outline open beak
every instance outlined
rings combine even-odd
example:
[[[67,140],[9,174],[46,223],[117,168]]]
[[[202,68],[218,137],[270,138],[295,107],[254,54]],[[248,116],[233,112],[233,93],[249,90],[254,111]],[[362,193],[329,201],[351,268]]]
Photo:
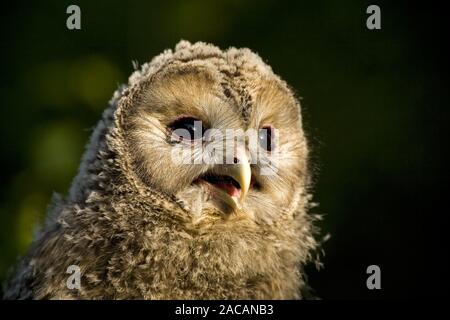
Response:
[[[238,150],[235,154],[233,164],[221,164],[216,166],[197,180],[199,180],[206,183],[213,188],[209,189],[214,197],[224,202],[233,208],[241,208],[251,185],[251,176],[252,178],[250,162],[248,157],[244,150],[240,151]]]
[[[241,188],[240,193],[239,202],[242,203],[247,195],[250,187],[251,181],[251,169],[249,160],[246,154],[243,152],[237,154],[236,158],[238,159],[238,163],[236,164],[225,165],[223,168],[222,174],[227,175],[231,177],[238,182]]]

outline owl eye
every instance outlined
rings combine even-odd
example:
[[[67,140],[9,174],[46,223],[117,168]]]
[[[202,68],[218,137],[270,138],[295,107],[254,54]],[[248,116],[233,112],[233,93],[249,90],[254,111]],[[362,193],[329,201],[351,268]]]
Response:
[[[258,138],[260,146],[264,149],[271,152],[274,147],[274,140],[273,142],[274,135],[274,131],[272,126],[265,126],[259,130]]]
[[[192,117],[183,117],[172,122],[169,126],[176,138],[181,141],[191,141],[195,140],[202,139],[205,130],[203,129],[202,121],[196,118]]]

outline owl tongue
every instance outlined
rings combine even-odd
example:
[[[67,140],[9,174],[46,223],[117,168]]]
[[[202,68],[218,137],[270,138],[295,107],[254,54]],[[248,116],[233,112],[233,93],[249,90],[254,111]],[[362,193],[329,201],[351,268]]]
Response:
[[[232,183],[226,182],[218,182],[214,184],[216,187],[221,189],[228,193],[231,197],[234,197],[239,198],[240,196],[241,190],[240,190],[233,185]]]

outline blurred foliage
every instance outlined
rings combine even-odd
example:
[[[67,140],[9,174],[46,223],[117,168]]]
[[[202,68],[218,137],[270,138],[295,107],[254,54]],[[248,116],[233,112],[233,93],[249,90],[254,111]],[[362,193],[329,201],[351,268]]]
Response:
[[[194,1],[75,1],[82,11],[82,31],[69,31],[66,27],[66,9],[73,1],[19,2],[2,3],[0,113],[1,158],[0,215],[0,281],[30,243],[35,228],[42,221],[53,191],[65,195],[75,173],[87,139],[116,87],[125,81],[132,70],[132,61],[145,62],[166,48],[172,48],[181,39],[212,42],[223,48],[230,46],[249,47],[259,53],[301,96],[305,125],[313,151],[312,158],[315,175],[315,200],[321,204],[315,211],[326,215],[321,227],[333,236],[325,245],[324,270],[309,270],[312,285],[323,298],[416,296],[417,279],[426,277],[429,285],[439,281],[426,271],[426,257],[441,251],[439,227],[424,219],[433,187],[441,183],[439,146],[435,138],[440,135],[437,112],[442,103],[432,90],[445,91],[439,73],[438,59],[444,56],[436,45],[438,35],[433,27],[434,16],[428,9],[412,7],[409,2],[379,3],[382,10],[382,30],[370,31],[365,28],[366,9],[370,2],[353,0],[303,3],[295,1],[281,2],[273,0]],[[365,287],[365,268],[370,264],[379,264],[383,272],[383,292],[370,292]],[[422,288],[420,294],[430,294],[429,288]],[[434,237],[427,234],[434,227]],[[441,260],[438,268],[446,268]],[[433,250],[426,244],[433,241]]]

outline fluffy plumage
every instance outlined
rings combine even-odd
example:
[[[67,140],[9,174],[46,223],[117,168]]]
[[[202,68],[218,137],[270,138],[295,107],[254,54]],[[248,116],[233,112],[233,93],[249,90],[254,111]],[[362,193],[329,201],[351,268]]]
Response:
[[[54,198],[45,224],[37,235],[28,253],[21,261],[5,290],[5,298],[64,299],[289,299],[304,297],[306,287],[303,269],[317,245],[314,236],[313,218],[307,213],[310,197],[308,193],[308,149],[301,123],[300,106],[289,88],[258,56],[247,49],[230,48],[225,52],[209,44],[180,41],[174,52],[167,50],[130,76],[128,84],[116,92],[92,136],[67,198]],[[258,172],[260,164],[252,165],[252,175],[259,185],[251,187],[241,207],[227,210],[208,193],[206,185],[194,182],[214,166],[175,164],[170,158],[169,123],[183,115],[194,116],[214,128],[257,129],[267,122],[279,130],[278,148],[281,156],[273,175],[263,175]],[[82,273],[80,290],[66,288],[67,267],[71,265],[79,265]]]

